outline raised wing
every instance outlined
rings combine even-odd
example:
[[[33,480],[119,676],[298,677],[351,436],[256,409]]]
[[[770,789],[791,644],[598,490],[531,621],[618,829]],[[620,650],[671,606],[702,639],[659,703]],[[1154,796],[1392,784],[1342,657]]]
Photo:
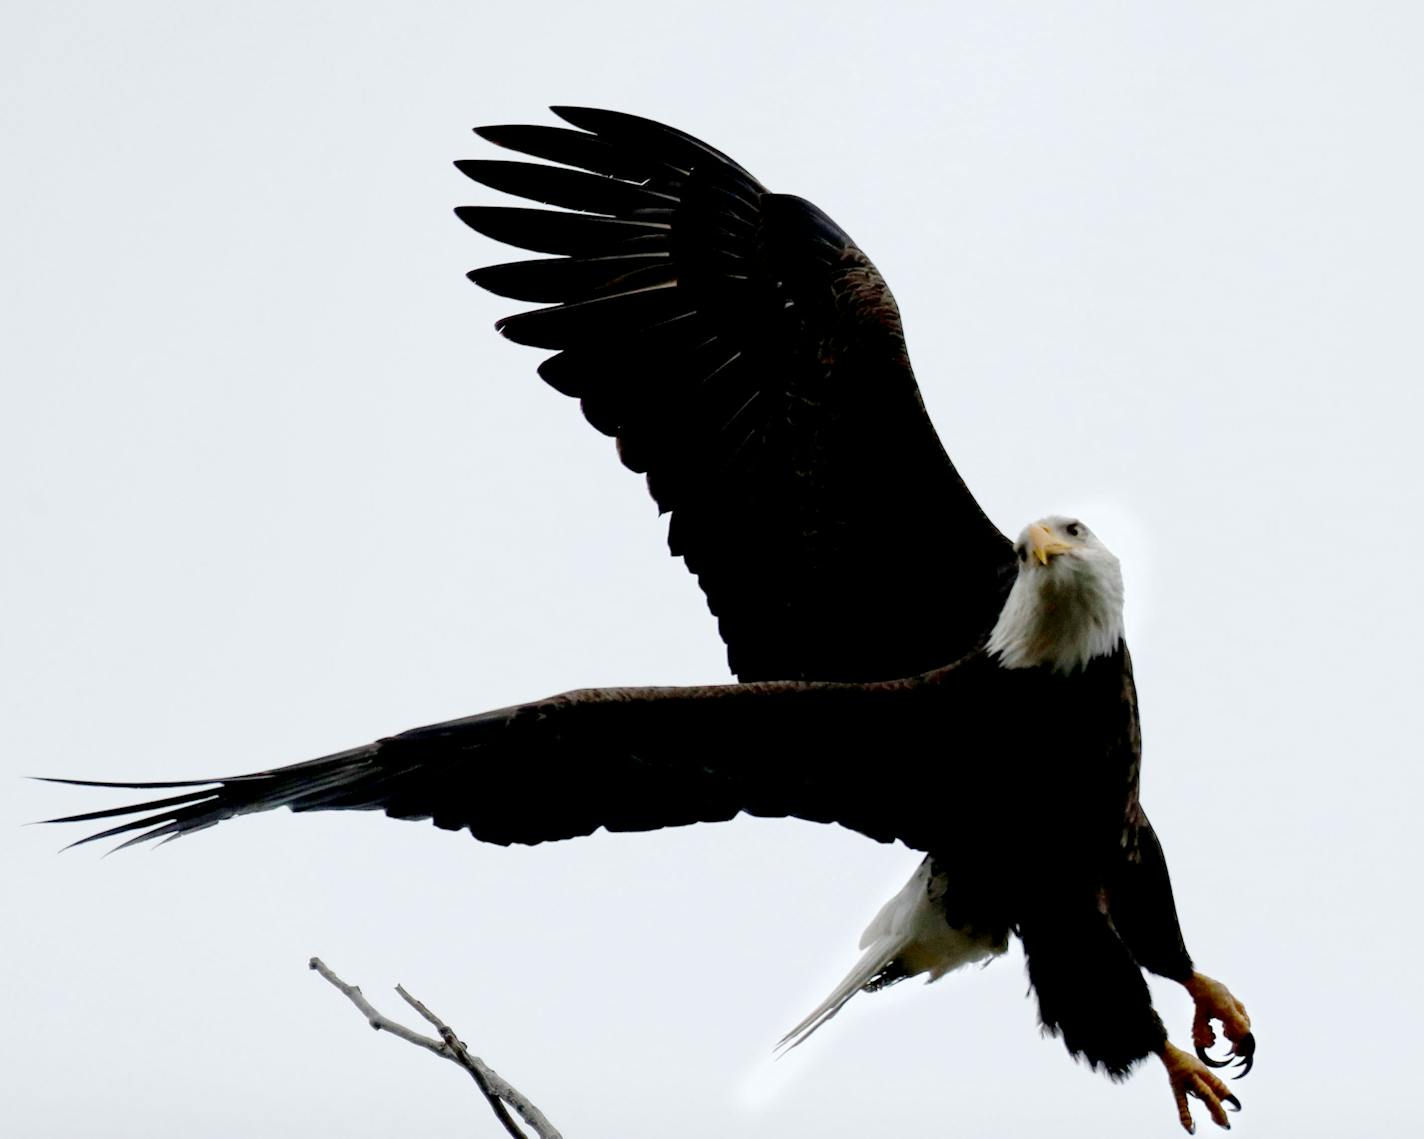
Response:
[[[622,462],[646,476],[659,510],[670,513],[669,546],[697,576],[726,643],[732,671],[741,679],[875,680],[914,675],[958,658],[984,638],[1014,575],[1011,547],[980,509],[950,462],[928,420],[908,360],[896,304],[876,268],[836,224],[804,199],[770,193],[733,160],[686,134],[644,119],[606,111],[559,107],[554,112],[577,129],[505,125],[476,131],[491,143],[563,165],[471,160],[457,164],[470,178],[496,189],[575,212],[473,206],[456,211],[471,228],[512,245],[558,257],[475,269],[472,280],[503,296],[551,306],[500,320],[499,330],[517,342],[559,351],[538,369],[551,386],[578,399],[596,429],[617,437]]]
[[[883,842],[898,839],[923,850],[942,835],[944,802],[931,784],[954,766],[943,763],[945,698],[962,707],[965,724],[1000,722],[1007,713],[986,710],[1005,695],[977,660],[965,667],[911,680],[867,685],[781,683],[708,687],[586,690],[418,729],[326,757],[258,773],[198,781],[127,783],[51,780],[64,783],[169,792],[147,802],[48,820],[57,823],[121,820],[80,842],[130,835],[125,844],[177,837],[236,816],[285,806],[295,810],[378,810],[401,819],[429,819],[444,829],[466,829],[483,842],[532,844],[584,835],[599,829],[634,831],[729,819],[740,812],[842,824]],[[923,774],[910,782],[883,774],[886,755]],[[954,791],[967,794],[963,771],[952,774]]]

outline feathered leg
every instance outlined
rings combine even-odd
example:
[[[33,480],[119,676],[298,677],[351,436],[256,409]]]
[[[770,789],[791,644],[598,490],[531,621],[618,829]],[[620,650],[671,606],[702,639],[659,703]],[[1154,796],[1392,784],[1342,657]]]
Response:
[[[1165,1045],[1166,1032],[1151,1003],[1150,993],[1139,967],[1092,895],[1062,892],[1038,897],[1026,910],[1018,925],[1027,960],[1029,979],[1037,997],[1040,1021],[1046,1032],[1061,1036],[1070,1054],[1084,1059],[1094,1068],[1102,1067],[1111,1078],[1124,1078],[1136,1064]]]

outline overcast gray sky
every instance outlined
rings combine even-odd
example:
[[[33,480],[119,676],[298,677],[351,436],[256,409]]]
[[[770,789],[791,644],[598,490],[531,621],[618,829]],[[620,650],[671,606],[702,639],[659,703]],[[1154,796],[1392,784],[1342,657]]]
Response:
[[[466,131],[477,122],[544,121],[554,101],[610,106],[670,121],[728,151],[772,187],[815,199],[874,257],[899,297],[925,398],[948,447],[991,516],[1009,531],[1050,511],[1081,513],[1124,559],[1145,728],[1145,799],[1168,848],[1190,949],[1249,1004],[1261,1044],[1236,1130],[1260,1136],[1403,1135],[1417,1127],[1419,775],[1421,292],[1424,9],[1412,3],[763,4],[9,3],[0,19],[0,224],[3,228],[0,705],[7,1029],[0,1036],[5,1118],[27,1137],[497,1133],[466,1081],[407,1046],[374,1035],[304,964],[316,952],[393,1012],[398,980],[429,1002],[575,1139],[612,1135],[761,1136],[1172,1136],[1178,1125],[1156,1064],[1117,1088],[1038,1037],[1018,950],[985,970],[859,999],[805,1047],[772,1066],[769,1048],[852,962],[859,931],[918,858],[836,829],[764,820],[511,850],[367,815],[247,818],[154,852],[54,854],[65,835],[20,823],[113,800],[18,780],[22,774],[181,779],[288,763],[420,724],[585,685],[727,680],[717,633],[637,478],[490,324],[512,308],[463,281],[465,269],[508,256],[454,221],[453,205],[496,200],[449,165],[489,151]],[[1184,1043],[1190,1005],[1164,984],[1158,1006]]]

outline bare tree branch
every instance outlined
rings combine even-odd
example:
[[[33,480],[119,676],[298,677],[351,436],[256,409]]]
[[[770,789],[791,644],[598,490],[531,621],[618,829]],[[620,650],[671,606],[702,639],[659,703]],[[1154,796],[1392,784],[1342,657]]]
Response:
[[[395,991],[441,1034],[440,1040],[424,1036],[380,1013],[366,1000],[359,987],[347,984],[317,957],[312,957],[308,965],[346,996],[363,1013],[372,1029],[383,1030],[459,1065],[469,1073],[500,1122],[513,1139],[528,1139],[504,1105],[512,1107],[540,1139],[562,1139],[561,1135],[534,1104],[477,1057],[472,1056],[453,1030],[423,1004],[398,985]]]

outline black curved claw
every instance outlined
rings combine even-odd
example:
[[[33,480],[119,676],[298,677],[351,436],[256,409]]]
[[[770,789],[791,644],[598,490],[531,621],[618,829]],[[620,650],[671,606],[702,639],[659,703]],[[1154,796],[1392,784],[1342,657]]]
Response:
[[[1207,1053],[1206,1048],[1198,1044],[1194,1048],[1199,1059],[1210,1068],[1223,1068],[1229,1066],[1231,1062],[1231,1057],[1219,1061],[1214,1059]]]
[[[1238,1098],[1233,1095],[1228,1095],[1221,1097],[1221,1101],[1230,1105],[1231,1109],[1236,1112],[1241,1112],[1241,1104]]]
[[[1250,1073],[1253,1066],[1256,1043],[1252,1034],[1248,1033],[1233,1045],[1232,1052],[1223,1060],[1217,1060],[1211,1057],[1203,1046],[1197,1044],[1194,1048],[1199,1059],[1210,1068],[1218,1069],[1234,1065],[1243,1069],[1234,1075],[1233,1079],[1241,1078]]]
[[[1253,1034],[1248,1033],[1235,1043],[1233,1050],[1237,1058],[1236,1065],[1243,1069],[1232,1078],[1236,1079],[1242,1078],[1250,1072],[1253,1066],[1256,1044]]]

